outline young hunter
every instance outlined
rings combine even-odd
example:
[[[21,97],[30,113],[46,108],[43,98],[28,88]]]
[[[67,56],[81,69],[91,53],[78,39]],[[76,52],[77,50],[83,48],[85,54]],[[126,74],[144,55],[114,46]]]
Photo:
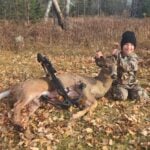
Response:
[[[116,62],[116,66],[117,66],[113,74],[114,79],[111,90],[110,90],[112,98],[116,100],[125,100],[129,98],[129,99],[134,100],[148,100],[149,98],[147,91],[142,88],[138,83],[138,81],[136,77],[136,74],[138,70],[138,57],[135,53],[136,43],[136,38],[134,32],[128,31],[127,31],[122,34],[122,38],[120,43],[121,49],[122,50],[115,49],[112,54],[115,58]],[[100,51],[96,53],[95,60],[96,64],[100,67],[101,67],[102,61],[101,57],[103,57],[103,55],[101,51]]]

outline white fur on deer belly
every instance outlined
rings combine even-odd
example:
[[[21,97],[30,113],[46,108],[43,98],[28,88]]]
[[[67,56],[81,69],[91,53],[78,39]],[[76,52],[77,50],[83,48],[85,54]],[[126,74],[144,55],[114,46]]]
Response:
[[[50,96],[50,92],[49,91],[45,91],[41,93],[41,96],[48,96],[49,97]]]
[[[57,91],[53,91],[49,92],[50,91],[45,91],[41,93],[41,96],[46,96],[50,98],[53,98],[58,97],[58,92]]]
[[[73,90],[71,91],[70,91],[67,93],[70,98],[76,98],[80,97],[80,94]]]

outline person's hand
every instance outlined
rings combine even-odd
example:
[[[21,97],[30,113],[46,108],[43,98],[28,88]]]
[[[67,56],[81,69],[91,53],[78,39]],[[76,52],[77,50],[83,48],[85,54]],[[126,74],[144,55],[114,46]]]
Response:
[[[103,55],[101,51],[97,51],[95,57],[95,58],[99,58],[104,56]]]
[[[113,49],[112,54],[113,55],[115,55],[116,56],[118,52],[118,49]]]

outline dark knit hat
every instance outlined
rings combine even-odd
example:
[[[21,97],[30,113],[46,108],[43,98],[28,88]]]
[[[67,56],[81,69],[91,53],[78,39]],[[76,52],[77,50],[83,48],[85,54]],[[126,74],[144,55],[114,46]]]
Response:
[[[136,40],[135,33],[131,31],[127,31],[122,34],[121,44],[120,42],[121,48],[122,50],[123,46],[124,45],[127,43],[132,43],[136,49]]]

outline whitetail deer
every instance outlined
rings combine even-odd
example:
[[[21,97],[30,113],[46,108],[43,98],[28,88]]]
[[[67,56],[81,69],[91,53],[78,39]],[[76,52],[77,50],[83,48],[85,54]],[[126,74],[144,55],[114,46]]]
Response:
[[[97,101],[96,99],[103,97],[110,88],[113,80],[112,77],[113,69],[116,65],[113,57],[105,57],[103,63],[103,67],[102,67],[100,72],[97,77],[90,77],[84,76],[68,73],[60,74],[57,76],[61,81],[65,88],[69,89],[68,92],[68,96],[72,98],[77,97],[75,98],[79,98],[82,94],[81,100],[79,100],[79,104],[80,108],[84,108],[72,116],[73,120],[81,117],[85,114],[89,112],[91,112],[95,109],[97,105]],[[51,80],[46,77],[42,77],[44,78],[26,80],[18,85],[14,86],[8,90],[1,93],[0,94],[0,99],[1,99],[10,95],[12,96],[15,101],[14,102],[14,115],[13,120],[14,124],[16,124],[24,128],[27,127],[28,120],[31,115],[40,107],[41,103],[40,104],[40,99],[43,95],[48,97],[49,101],[50,99],[54,102],[59,100],[58,99],[59,95],[57,91],[54,87]],[[21,112],[25,109],[26,109],[27,115],[23,117]],[[83,88],[79,88],[80,83],[84,83],[86,86]]]

